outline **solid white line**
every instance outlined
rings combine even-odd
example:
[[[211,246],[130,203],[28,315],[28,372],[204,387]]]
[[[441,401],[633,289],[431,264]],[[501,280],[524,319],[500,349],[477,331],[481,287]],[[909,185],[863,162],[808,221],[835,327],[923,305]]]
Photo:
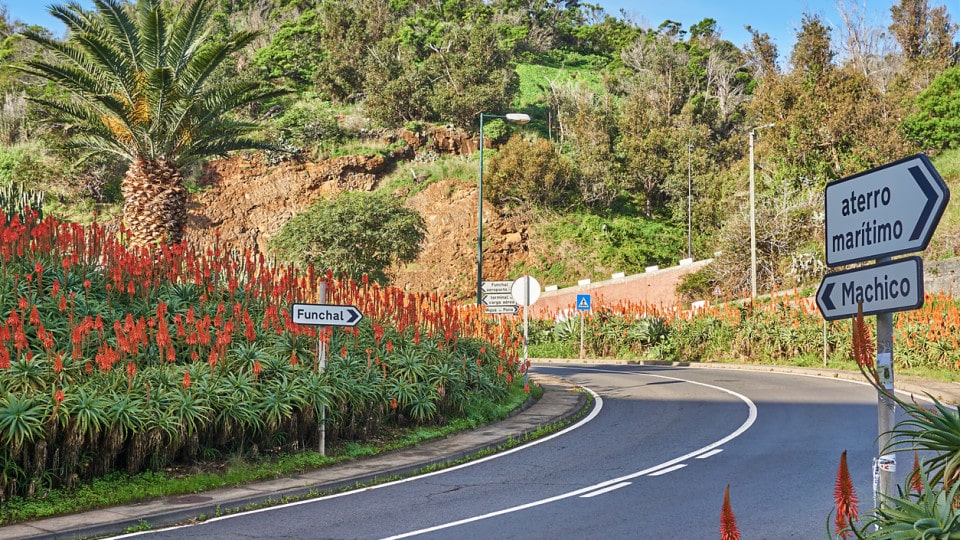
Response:
[[[651,477],[664,475],[686,467],[686,464],[678,464],[671,467],[666,468],[650,474],[647,476],[651,476]]]
[[[696,457],[696,459],[706,459],[715,455],[723,452],[723,449],[715,449],[711,451]]]
[[[194,527],[213,522],[279,509],[314,503],[393,486],[469,467],[518,452],[559,437],[568,433],[586,424],[596,418],[603,407],[603,399],[589,388],[581,387],[586,391],[591,394],[595,402],[594,406],[589,414],[578,422],[562,430],[547,436],[542,437],[525,444],[475,460],[435,471],[390,482],[347,491],[316,498],[307,499],[211,518],[200,523],[170,527],[109,537],[109,540],[128,538],[163,531],[175,530],[181,528]]]
[[[623,482],[610,486],[603,489],[582,495],[579,497],[584,498],[591,498],[600,495],[631,485],[631,482]]]
[[[748,408],[748,417],[740,427],[725,437],[704,447],[668,461],[637,472],[563,494],[533,502],[431,527],[384,538],[383,540],[396,540],[445,529],[523,510],[581,495],[642,476],[649,475],[661,470],[667,469],[688,460],[716,449],[746,432],[755,423],[757,416],[757,407],[749,398],[732,390],[709,384],[689,380],[646,373],[636,373],[641,375],[689,383],[718,390],[736,397],[745,403]],[[596,369],[586,368],[590,371],[615,373],[620,374],[632,374],[636,372],[626,372],[622,370]],[[565,366],[552,366],[561,368],[572,369]],[[584,369],[584,366],[577,366],[578,369]]]

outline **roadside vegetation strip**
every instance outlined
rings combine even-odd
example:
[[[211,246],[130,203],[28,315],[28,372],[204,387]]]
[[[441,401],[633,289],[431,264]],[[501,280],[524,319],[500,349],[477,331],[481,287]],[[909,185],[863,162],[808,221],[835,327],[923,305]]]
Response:
[[[95,481],[190,466],[197,463],[297,453],[306,448],[318,448],[322,417],[328,445],[364,444],[386,432],[419,427],[436,428],[459,418],[475,424],[493,418],[514,381],[523,380],[515,321],[488,322],[479,309],[461,309],[438,294],[415,295],[361,281],[333,279],[333,275],[269,264],[261,254],[223,252],[215,248],[202,253],[181,244],[146,249],[126,247],[100,225],[83,226],[38,217],[30,211],[0,222],[3,243],[0,267],[0,459],[5,472],[0,477],[0,524],[11,521],[13,508],[25,508],[60,488],[100,505],[116,504],[119,491],[105,490],[96,495],[88,491]],[[316,300],[320,284],[326,285],[327,302],[355,306],[365,315],[355,328],[322,329],[292,324],[288,305]],[[318,341],[329,351],[326,368],[319,370]],[[303,457],[285,458],[306,465]],[[315,457],[309,466],[327,463]]]
[[[649,304],[623,302],[605,306],[600,298],[594,311],[584,313],[584,348],[586,357],[672,362],[742,362],[754,364],[828,368],[857,371],[856,364],[851,360],[850,321],[824,322],[810,295],[803,291],[796,291],[751,303],[728,302],[707,305],[701,309],[680,311]],[[926,295],[923,308],[895,314],[894,338],[897,349],[895,359],[897,374],[953,382],[960,380],[960,300],[944,294]],[[578,358],[580,344],[579,317],[565,318],[558,313],[556,317],[532,321],[529,333],[529,354],[535,358]],[[871,329],[875,322],[868,319]]]

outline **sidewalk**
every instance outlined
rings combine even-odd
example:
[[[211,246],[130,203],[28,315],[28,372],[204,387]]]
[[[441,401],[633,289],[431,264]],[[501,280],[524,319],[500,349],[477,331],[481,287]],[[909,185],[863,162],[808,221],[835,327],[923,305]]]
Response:
[[[381,455],[340,464],[294,476],[195,494],[143,501],[138,503],[21,523],[0,527],[0,539],[76,539],[118,534],[147,522],[153,529],[168,526],[204,515],[208,516],[287,497],[300,497],[312,492],[334,491],[384,479],[410,475],[427,467],[452,462],[521,438],[544,426],[574,417],[587,403],[586,395],[571,384],[557,378],[535,374],[531,377],[545,389],[542,398],[524,406],[519,412],[504,420],[478,429]]]

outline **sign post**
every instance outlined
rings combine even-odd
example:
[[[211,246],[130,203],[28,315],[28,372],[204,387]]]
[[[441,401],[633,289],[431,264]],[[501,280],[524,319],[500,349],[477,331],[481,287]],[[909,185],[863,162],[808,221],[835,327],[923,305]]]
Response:
[[[816,302],[826,321],[853,317],[857,312],[857,303],[863,303],[863,314],[877,314],[876,364],[882,387],[891,394],[894,390],[893,347],[893,312],[920,308],[924,303],[922,261],[918,256],[893,261],[892,256],[925,250],[949,200],[949,189],[925,154],[918,154],[837,181],[827,186],[825,192],[825,246],[827,266],[834,267],[875,259],[873,265],[826,275],[817,291]],[[896,454],[888,453],[874,458],[874,505],[880,504],[878,493],[890,497],[896,496]],[[886,392],[878,392],[878,442],[880,453],[887,449],[891,440],[890,431],[894,428],[895,404]]]
[[[576,308],[580,316],[580,338],[579,357],[582,361],[584,357],[584,311],[591,311],[591,296],[588,294],[578,294],[576,297]]]
[[[512,295],[518,305],[524,306],[523,329],[523,361],[524,383],[525,389],[528,383],[528,373],[529,369],[528,352],[528,307],[533,304],[539,299],[541,292],[541,287],[538,281],[534,278],[530,276],[525,276],[513,281],[511,288]]]
[[[317,344],[317,357],[316,370],[321,373],[326,369],[326,346],[322,338],[326,331],[328,326],[341,326],[352,327],[357,325],[363,317],[361,312],[355,306],[343,305],[325,304],[326,296],[326,282],[321,280],[319,295],[320,304],[295,303],[291,305],[291,319],[294,324],[319,326]],[[325,423],[326,415],[325,406],[322,406],[319,427],[319,446],[318,450],[321,456],[325,455]]]

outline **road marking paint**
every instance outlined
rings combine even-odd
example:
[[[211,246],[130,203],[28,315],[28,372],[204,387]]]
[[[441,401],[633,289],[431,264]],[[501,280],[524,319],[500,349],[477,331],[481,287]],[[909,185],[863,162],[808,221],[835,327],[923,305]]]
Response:
[[[688,460],[711,452],[743,434],[755,423],[757,416],[757,407],[749,398],[730,389],[696,381],[647,373],[637,373],[644,376],[688,383],[718,390],[731,395],[743,401],[748,406],[748,415],[743,424],[733,432],[720,440],[681,456],[643,470],[552,497],[460,520],[384,538],[383,540],[398,540],[524,510],[597,491],[666,469]],[[173,527],[116,536],[110,538],[118,539],[193,526],[197,526],[231,518],[323,501],[347,496],[362,492],[389,487],[465,468],[520,451],[564,435],[592,421],[602,409],[604,400],[590,388],[580,386],[594,397],[595,404],[590,413],[580,421],[558,432],[523,445],[473,461],[425,474],[367,487],[362,490],[355,490],[238,513],[211,518],[199,524]],[[622,374],[635,374],[636,372],[619,370],[586,368],[589,371]],[[573,369],[573,366],[553,366],[562,369]],[[577,368],[584,369],[584,365]]]
[[[625,482],[641,476],[652,475],[658,471],[665,470],[688,460],[715,450],[746,432],[755,423],[757,416],[757,408],[754,402],[744,395],[729,389],[701,382],[647,373],[640,373],[641,375],[689,383],[718,390],[731,395],[743,401],[748,406],[748,415],[743,424],[730,434],[706,446],[668,461],[640,471],[556,496],[460,520],[384,538],[383,540],[397,540],[446,529],[503,515],[516,512],[593,492],[597,490]],[[632,374],[637,373],[632,371],[587,368],[588,371],[624,374]],[[583,387],[599,400],[600,399],[590,388]],[[564,366],[553,366],[562,369],[574,369]],[[585,369],[582,365],[577,369]]]
[[[631,485],[631,482],[623,482],[586,494],[580,495],[581,498],[589,498],[607,493],[614,490]]]
[[[656,476],[660,476],[686,467],[686,464],[679,464],[663,469],[662,469],[648,475],[652,477]]]
[[[603,399],[597,394],[588,388],[583,388],[594,398],[594,406],[588,415],[576,423],[569,426],[560,431],[513,448],[487,456],[483,458],[427,473],[398,480],[320,497],[295,501],[288,503],[272,506],[210,518],[200,523],[176,526],[148,531],[130,533],[112,537],[107,540],[115,540],[183,528],[200,526],[206,523],[210,523],[242,516],[319,502],[397,485],[462,469],[515,453],[562,436],[586,424],[596,418],[603,407]],[[578,494],[590,491],[598,486],[579,490]]]
[[[723,449],[715,449],[711,451],[701,455],[697,456],[696,459],[706,459],[715,455],[723,452]]]

